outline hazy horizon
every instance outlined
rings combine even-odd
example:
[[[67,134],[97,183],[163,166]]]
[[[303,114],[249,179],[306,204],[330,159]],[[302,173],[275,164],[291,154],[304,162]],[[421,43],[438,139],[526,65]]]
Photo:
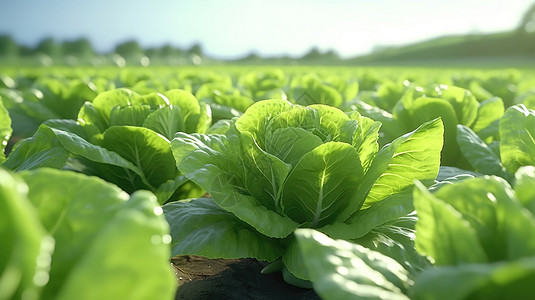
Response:
[[[315,47],[323,51],[334,50],[344,58],[370,53],[375,47],[394,46],[416,42],[441,36],[474,33],[487,33],[511,30],[517,27],[523,14],[534,0],[471,0],[438,1],[434,0],[407,0],[403,1],[385,0],[372,1],[358,0],[340,0],[336,1],[318,0],[276,0],[268,2],[257,0],[246,1],[232,0],[212,1],[208,0],[186,1],[161,0],[148,2],[117,0],[113,1],[95,0],[90,2],[57,0],[42,1],[34,0],[0,0],[0,34],[9,34],[20,44],[34,46],[43,38],[52,37],[59,41],[85,37],[89,39],[97,52],[110,52],[119,43],[134,39],[144,48],[168,44],[185,49],[196,43],[201,44],[205,54],[218,58],[238,58],[253,52],[265,56],[276,56],[280,55],[301,56]]]

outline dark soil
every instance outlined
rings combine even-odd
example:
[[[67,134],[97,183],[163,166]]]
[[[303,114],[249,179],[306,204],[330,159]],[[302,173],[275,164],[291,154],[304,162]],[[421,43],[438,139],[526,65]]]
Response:
[[[254,259],[211,259],[195,256],[176,256],[171,261],[177,276],[179,287],[175,299],[195,300],[208,299],[259,299],[263,300],[290,299],[296,300],[305,299],[320,299],[312,289],[304,289],[290,285],[283,281],[282,274],[278,272],[273,274],[265,275],[259,272],[268,264]]]

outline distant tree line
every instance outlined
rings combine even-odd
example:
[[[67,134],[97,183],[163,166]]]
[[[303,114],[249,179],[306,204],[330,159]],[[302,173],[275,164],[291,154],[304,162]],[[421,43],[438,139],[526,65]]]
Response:
[[[94,49],[90,41],[86,38],[79,38],[74,40],[60,41],[50,37],[44,38],[34,47],[27,46],[18,44],[9,34],[0,35],[0,57],[8,58],[25,57],[37,55],[44,55],[55,58],[71,56],[81,58],[90,58],[98,55],[117,54],[125,58],[137,58],[145,56],[151,58],[158,57],[162,58],[183,57],[195,55],[203,57],[202,45],[196,44],[187,49],[179,48],[168,44],[158,47],[143,48],[134,40],[125,41],[117,45],[111,53],[97,53]]]
[[[73,40],[59,41],[53,38],[49,37],[43,39],[34,47],[18,44],[9,34],[0,35],[0,58],[5,59],[27,58],[38,57],[45,57],[49,58],[55,62],[68,60],[70,58],[74,58],[84,60],[105,56],[117,59],[117,55],[126,62],[141,61],[146,57],[152,62],[178,64],[189,63],[197,61],[202,57],[203,61],[206,57],[200,44],[195,44],[187,48],[181,48],[168,44],[157,47],[153,47],[143,48],[136,40],[130,40],[117,44],[111,52],[105,53],[99,53],[95,51],[90,41],[86,38],[80,38]],[[313,47],[301,57],[291,57],[285,56],[269,58],[259,56],[254,52],[239,59],[233,61],[238,63],[242,62],[247,63],[289,63],[293,61],[312,62],[324,62],[329,63],[341,61],[337,53],[332,50],[322,52],[317,47]]]

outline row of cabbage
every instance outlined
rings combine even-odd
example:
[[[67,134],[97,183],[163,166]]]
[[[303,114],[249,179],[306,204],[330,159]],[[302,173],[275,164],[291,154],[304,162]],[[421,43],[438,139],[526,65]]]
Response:
[[[53,76],[5,76],[3,80],[0,132],[4,149],[12,135],[22,138],[2,161],[2,193],[5,205],[2,231],[8,239],[0,280],[5,299],[18,296],[68,299],[88,288],[87,283],[114,282],[84,294],[88,299],[108,295],[171,297],[176,284],[167,259],[184,254],[221,258],[251,257],[271,262],[263,272],[281,271],[287,283],[314,288],[323,299],[363,298],[416,299],[529,298],[533,291],[526,283],[534,278],[535,249],[530,236],[535,234],[535,169],[535,122],[533,80],[514,70],[488,75],[471,72],[433,77],[430,69],[399,74],[387,69],[381,82],[379,73],[332,69],[307,70],[203,71],[146,73],[139,70],[117,74],[109,70],[91,78],[58,70]]]

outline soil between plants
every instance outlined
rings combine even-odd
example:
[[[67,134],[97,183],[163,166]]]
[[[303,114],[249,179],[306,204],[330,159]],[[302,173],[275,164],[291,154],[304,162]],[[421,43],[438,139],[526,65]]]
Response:
[[[203,257],[186,255],[172,258],[171,262],[176,274],[179,286],[175,299],[191,300],[208,299],[246,299],[273,300],[278,299],[283,300],[287,299],[298,300],[320,299],[312,289],[304,289],[287,284],[283,279],[281,272],[266,275],[259,273],[268,263],[249,258],[243,259],[208,259]]]

